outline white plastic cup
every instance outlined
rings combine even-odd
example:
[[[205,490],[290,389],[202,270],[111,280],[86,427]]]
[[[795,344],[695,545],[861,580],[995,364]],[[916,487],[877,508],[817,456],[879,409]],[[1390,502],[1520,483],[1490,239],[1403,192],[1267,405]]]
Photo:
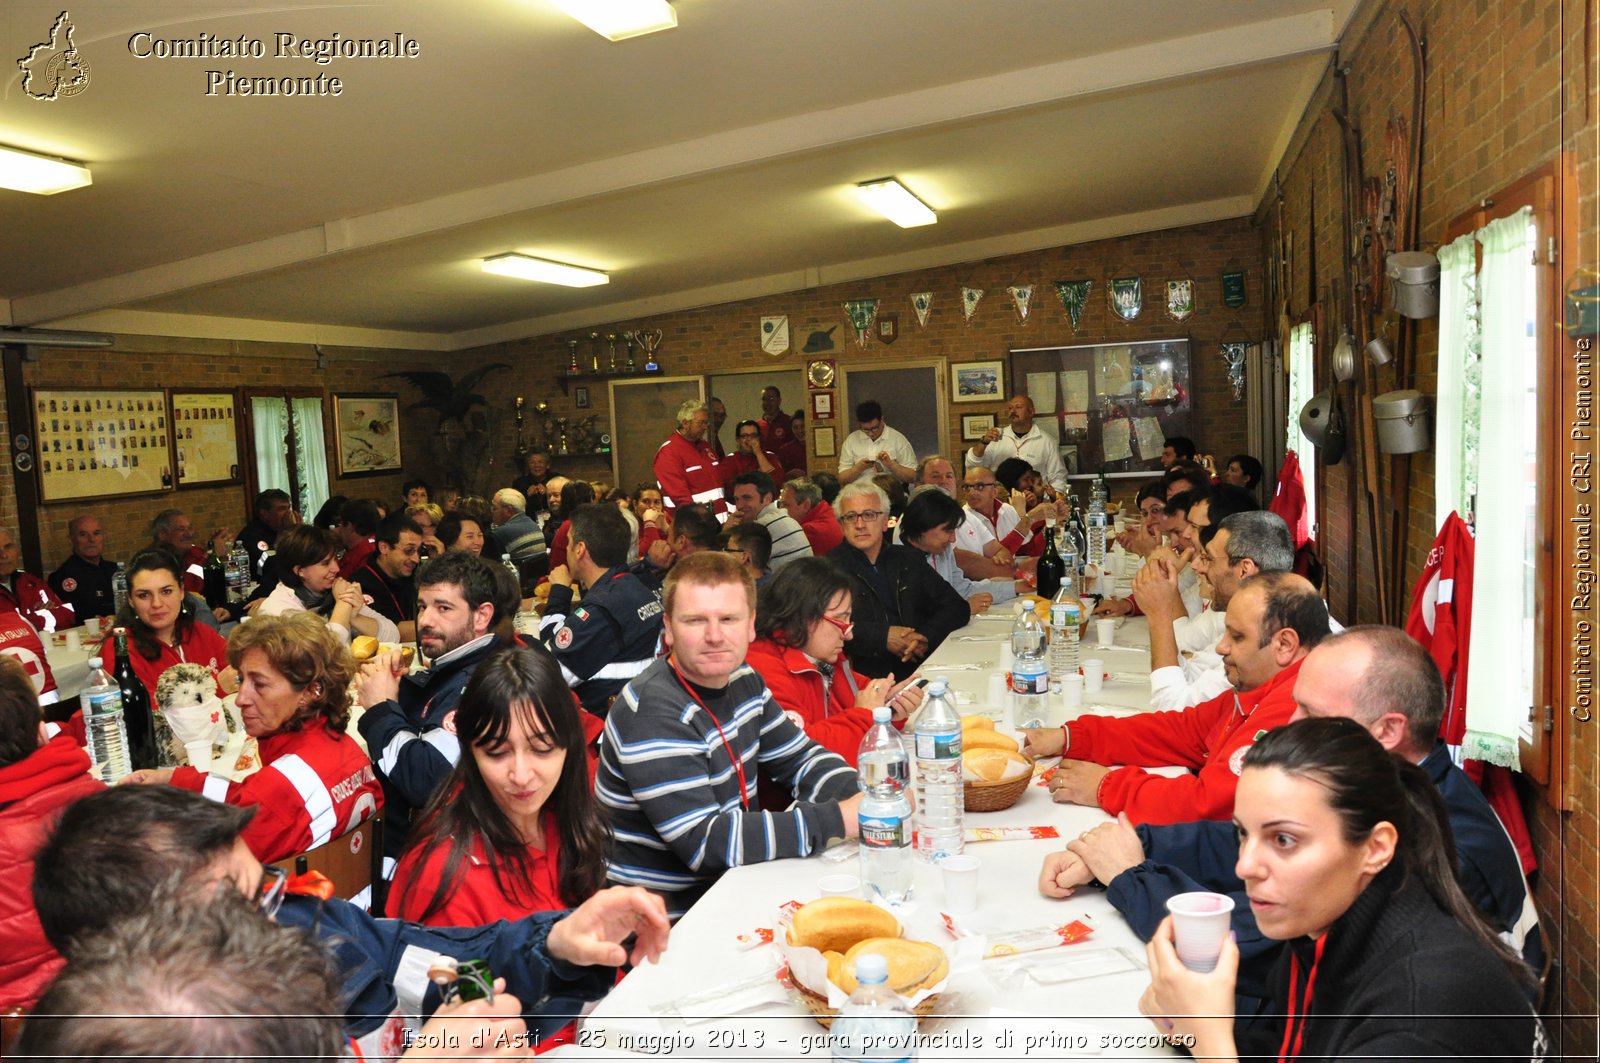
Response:
[[[1107,648],[1113,646],[1116,620],[1112,619],[1098,619],[1094,621],[1095,637],[1095,642],[1098,647]]]
[[[1085,694],[1096,694],[1102,692],[1105,670],[1103,661],[1095,658],[1087,658],[1082,661],[1083,680]]]
[[[989,675],[987,682],[986,702],[984,709],[985,714],[995,719],[1003,718],[1008,698],[1008,688],[1007,677],[1003,672]]]
[[[1116,585],[1116,576],[1108,568],[1100,575],[1098,583],[1098,592],[1103,599],[1110,599],[1115,597]]]
[[[965,914],[976,910],[978,898],[978,875],[980,864],[978,858],[968,855],[948,856],[939,863],[944,887],[945,911],[951,914]]]
[[[208,773],[211,768],[211,744],[208,740],[184,743],[189,765],[201,773]]]
[[[1064,707],[1069,710],[1081,708],[1083,703],[1084,685],[1084,677],[1077,674],[1069,674],[1062,677],[1057,689],[1061,696]]]
[[[72,628],[65,631],[65,645],[68,650],[74,652],[78,652],[82,650],[81,632],[76,628]]]
[[[844,874],[835,874],[822,877],[818,883],[819,894],[824,897],[839,896],[858,898],[860,894],[861,883],[858,877]]]
[[[1168,899],[1167,908],[1173,919],[1175,949],[1180,959],[1188,970],[1202,973],[1214,970],[1218,962],[1223,943],[1230,929],[1234,900],[1226,895],[1209,892],[1191,892],[1177,895]]]

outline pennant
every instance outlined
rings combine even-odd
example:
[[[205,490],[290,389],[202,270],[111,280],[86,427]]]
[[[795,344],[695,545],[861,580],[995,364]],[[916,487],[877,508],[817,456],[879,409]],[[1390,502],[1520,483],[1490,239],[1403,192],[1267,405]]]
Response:
[[[844,302],[844,308],[856,335],[858,346],[866,347],[878,303],[878,299],[859,299]]]
[[[969,324],[976,309],[984,294],[984,290],[966,287],[962,287],[963,312],[965,320]]]
[[[1028,318],[1034,286],[1030,285],[1011,285],[1006,289],[1012,298],[1021,323],[1026,324]]]
[[[1092,281],[1087,279],[1070,281],[1056,281],[1055,286],[1074,333],[1078,330],[1081,316],[1092,287]]]
[[[1223,301],[1224,305],[1230,308],[1238,308],[1244,306],[1246,301],[1245,278],[1245,272],[1241,270],[1224,272],[1221,276]]]
[[[1183,321],[1193,314],[1194,307],[1192,278],[1166,281],[1166,313],[1176,321]]]
[[[765,317],[761,319],[761,333],[760,340],[762,351],[775,357],[786,353],[790,348],[790,336],[789,321],[786,315]]]
[[[1136,320],[1142,309],[1142,279],[1138,276],[1125,278],[1113,278],[1108,285],[1108,301],[1111,309],[1122,320],[1129,322]]]
[[[925,329],[928,318],[931,310],[932,292],[920,292],[911,294],[910,300],[916,314],[919,328]]]

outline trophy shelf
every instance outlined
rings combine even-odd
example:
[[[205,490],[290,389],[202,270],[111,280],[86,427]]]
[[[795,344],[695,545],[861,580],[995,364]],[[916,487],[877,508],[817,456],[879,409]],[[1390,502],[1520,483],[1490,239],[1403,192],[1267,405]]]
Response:
[[[570,396],[569,385],[574,382],[580,383],[618,378],[634,378],[665,375],[660,367],[652,370],[640,368],[633,371],[619,370],[615,372],[595,371],[565,372],[558,374],[556,380],[564,396]]]

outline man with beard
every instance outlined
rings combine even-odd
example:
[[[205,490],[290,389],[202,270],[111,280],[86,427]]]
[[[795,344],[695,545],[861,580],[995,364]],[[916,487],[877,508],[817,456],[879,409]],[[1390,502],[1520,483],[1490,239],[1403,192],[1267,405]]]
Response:
[[[431,663],[427,669],[407,674],[399,651],[382,652],[364,666],[359,677],[359,700],[366,710],[357,723],[385,792],[385,876],[405,846],[413,811],[422,808],[459,759],[461,748],[454,729],[454,712],[476,666],[496,648],[495,624],[516,609],[508,584],[503,597],[490,562],[464,551],[449,551],[422,570],[418,586],[416,626],[421,649]]]

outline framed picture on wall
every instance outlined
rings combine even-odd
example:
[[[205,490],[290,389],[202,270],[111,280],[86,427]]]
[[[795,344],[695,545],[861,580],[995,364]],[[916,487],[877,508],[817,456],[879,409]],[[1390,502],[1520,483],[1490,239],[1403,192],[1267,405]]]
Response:
[[[40,497],[44,503],[163,492],[174,488],[173,463],[175,426],[170,418],[165,390],[77,390],[35,389],[32,398]]]
[[[811,394],[811,410],[813,420],[831,420],[834,415],[834,393],[830,391],[816,391]]]
[[[1004,400],[1004,361],[989,361],[953,364],[951,368],[952,376],[952,401],[958,403],[995,402]]]
[[[577,409],[588,409],[591,405],[591,400],[588,386],[578,386],[573,389],[573,393]]]
[[[240,420],[236,394],[232,392],[190,392],[171,390],[168,394],[168,404],[178,441],[179,459],[175,469],[177,487],[237,483],[241,481],[239,432]]]
[[[963,441],[977,441],[982,439],[987,432],[996,426],[996,416],[992,413],[985,414],[966,414],[961,417],[962,435]]]
[[[334,395],[336,443],[339,477],[399,472],[402,467],[398,397],[394,394]]]
[[[813,452],[820,457],[831,457],[836,454],[835,431],[834,426],[824,426],[813,429]]]

